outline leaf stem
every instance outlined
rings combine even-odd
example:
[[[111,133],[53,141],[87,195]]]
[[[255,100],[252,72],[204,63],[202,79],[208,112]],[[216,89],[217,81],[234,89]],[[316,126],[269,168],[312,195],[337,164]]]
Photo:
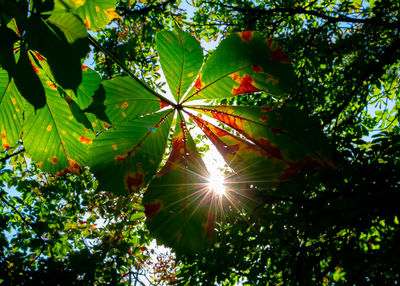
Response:
[[[100,45],[91,35],[88,35],[88,38],[91,45],[92,45],[99,50],[109,57],[123,70],[132,78],[148,91],[161,100],[166,103],[172,106],[176,107],[177,104],[168,99],[160,94],[156,92],[152,89],[146,84],[136,77],[117,57],[108,50]]]

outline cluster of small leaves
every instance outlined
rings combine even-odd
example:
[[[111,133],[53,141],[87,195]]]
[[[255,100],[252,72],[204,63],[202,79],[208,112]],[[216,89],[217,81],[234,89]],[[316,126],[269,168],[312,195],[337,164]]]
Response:
[[[19,285],[33,283],[37,285],[45,284],[56,284],[61,281],[66,284],[73,285],[83,283],[87,285],[95,285],[104,283],[117,285],[128,284],[124,276],[140,268],[150,257],[143,251],[149,242],[143,219],[144,214],[139,197],[125,198],[117,198],[108,193],[96,191],[97,184],[88,170],[83,171],[80,176],[66,175],[60,178],[45,174],[27,159],[20,155],[13,157],[8,168],[2,167],[0,172],[1,180],[1,233],[0,278],[8,285]]]

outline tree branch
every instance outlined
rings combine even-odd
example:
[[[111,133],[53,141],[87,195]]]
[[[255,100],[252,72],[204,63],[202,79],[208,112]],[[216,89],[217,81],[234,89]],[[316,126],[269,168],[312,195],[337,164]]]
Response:
[[[23,149],[20,150],[12,154],[5,156],[5,157],[0,159],[0,162],[5,162],[10,158],[19,154],[25,151],[24,147]]]
[[[146,14],[155,9],[159,8],[166,9],[164,8],[170,4],[173,4],[177,1],[175,0],[167,0],[167,1],[160,3],[156,5],[151,5],[138,10],[131,10],[125,7],[117,7],[116,10],[117,10],[119,15],[121,16],[134,15],[141,15]]]
[[[261,15],[272,15],[278,13],[289,14],[287,15],[291,16],[299,14],[303,14],[315,16],[335,23],[339,22],[343,22],[361,24],[366,24],[383,26],[387,28],[400,28],[400,21],[388,22],[382,20],[378,18],[360,18],[354,18],[343,15],[332,16],[315,10],[308,10],[304,8],[300,7],[290,8],[276,8],[267,10],[255,8],[245,8],[237,7],[216,2],[204,2],[204,3],[216,5],[237,11],[243,13],[253,13]]]
[[[396,39],[382,52],[381,56],[369,62],[364,68],[363,76],[359,78],[358,82],[352,90],[353,91],[350,96],[346,96],[343,100],[331,109],[333,112],[323,118],[323,125],[325,126],[329,124],[333,119],[338,117],[346,108],[350,103],[353,97],[352,95],[358,91],[364,81],[368,80],[370,81],[375,78],[376,79],[382,76],[383,72],[383,68],[387,65],[392,64],[398,60],[400,53],[400,39]],[[364,101],[367,94],[366,94],[359,100]]]
[[[46,243],[41,236],[37,231],[32,223],[28,222],[24,216],[18,211],[16,207],[12,205],[1,195],[0,194],[0,199],[16,213],[17,213],[20,218],[21,218],[25,225],[29,226],[34,232],[38,238],[42,243],[43,245]]]

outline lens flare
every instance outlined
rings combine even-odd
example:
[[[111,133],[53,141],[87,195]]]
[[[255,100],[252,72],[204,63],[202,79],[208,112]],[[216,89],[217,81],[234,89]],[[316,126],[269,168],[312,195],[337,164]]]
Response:
[[[226,191],[226,189],[224,185],[224,177],[222,173],[214,172],[215,173],[211,173],[209,178],[208,179],[208,188],[216,195],[221,196],[225,195]]]

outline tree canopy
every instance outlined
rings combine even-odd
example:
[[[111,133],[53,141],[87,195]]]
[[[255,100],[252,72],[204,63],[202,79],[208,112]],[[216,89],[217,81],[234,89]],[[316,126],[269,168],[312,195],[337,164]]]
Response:
[[[42,284],[117,285],[121,284],[232,285],[238,284],[257,285],[392,285],[400,281],[399,224],[399,114],[400,4],[389,1],[194,1],[190,3],[175,1],[14,0],[0,2],[1,37],[0,54],[0,128],[1,134],[0,203],[0,280],[7,285]],[[209,172],[202,159],[212,145],[225,161],[225,195],[213,194],[208,184]],[[163,255],[154,249],[153,238],[172,249],[175,255]],[[216,48],[203,51],[208,42],[215,42]]]

